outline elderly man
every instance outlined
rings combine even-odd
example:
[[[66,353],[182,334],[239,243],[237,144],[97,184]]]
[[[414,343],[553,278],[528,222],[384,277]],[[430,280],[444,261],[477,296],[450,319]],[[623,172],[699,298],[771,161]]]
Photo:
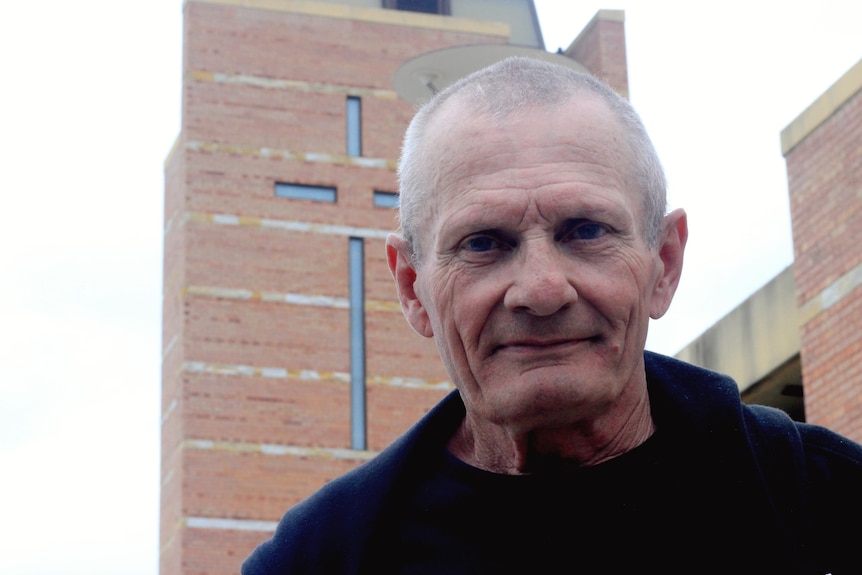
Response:
[[[854,548],[860,536],[862,447],[822,428],[796,423],[775,409],[742,405],[734,381],[644,350],[649,322],[667,311],[680,278],[687,235],[686,215],[681,209],[666,213],[664,174],[649,138],[632,106],[595,78],[536,60],[515,57],[475,73],[444,90],[418,112],[407,131],[399,169],[401,233],[387,238],[387,255],[405,318],[419,335],[434,338],[456,391],[375,459],[330,484],[285,514],[273,538],[259,547],[243,564],[244,575],[287,573],[734,573],[861,573],[862,558]]]

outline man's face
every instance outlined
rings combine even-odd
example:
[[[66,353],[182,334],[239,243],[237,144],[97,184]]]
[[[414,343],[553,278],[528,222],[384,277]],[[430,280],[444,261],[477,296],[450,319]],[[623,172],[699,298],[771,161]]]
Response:
[[[421,229],[422,258],[411,281],[416,301],[406,316],[418,333],[435,337],[443,362],[472,414],[499,424],[524,426],[569,424],[574,416],[586,419],[601,417],[635,379],[643,381],[642,357],[649,317],[663,315],[670,297],[654,297],[664,283],[660,250],[650,250],[642,236],[642,199],[628,174],[629,152],[618,123],[603,103],[591,96],[567,103],[563,110],[536,109],[498,127],[488,118],[469,113],[454,101],[442,109],[426,141],[427,150],[436,150],[438,179],[431,219]]]

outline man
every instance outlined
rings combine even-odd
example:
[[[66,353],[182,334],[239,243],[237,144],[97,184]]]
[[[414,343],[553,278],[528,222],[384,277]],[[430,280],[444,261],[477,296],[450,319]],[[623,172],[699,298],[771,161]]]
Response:
[[[536,60],[514,57],[478,72],[444,90],[418,112],[406,134],[399,170],[401,233],[387,239],[388,259],[406,320],[419,335],[434,338],[456,391],[378,457],[330,484],[285,514],[273,538],[259,547],[243,564],[244,575],[284,573],[818,573],[862,573],[862,555],[854,550],[861,534],[862,447],[822,428],[795,423],[777,410],[742,405],[735,383],[724,377],[644,350],[649,321],[666,313],[679,281],[687,235],[686,215],[681,209],[665,213],[665,179],[651,142],[629,103],[592,77]]]

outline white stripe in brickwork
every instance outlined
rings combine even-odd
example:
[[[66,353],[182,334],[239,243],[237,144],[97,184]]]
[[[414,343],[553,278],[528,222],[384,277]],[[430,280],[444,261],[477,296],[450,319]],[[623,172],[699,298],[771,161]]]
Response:
[[[169,234],[173,227],[174,223],[177,219],[178,213],[174,212],[167,221],[164,227],[163,234],[165,237]]]
[[[422,389],[437,389],[442,390],[453,389],[454,385],[447,381],[430,382],[420,378],[392,377],[386,378],[375,376],[369,376],[366,383],[384,385],[395,387]]]
[[[256,292],[247,289],[237,288],[212,287],[206,286],[189,286],[184,290],[185,294],[196,296],[213,297],[228,299],[237,299],[244,300],[261,299],[255,296]]]
[[[245,531],[256,531],[271,532],[275,530],[278,522],[272,521],[249,520],[237,519],[202,517],[186,517],[185,522],[187,527],[202,529],[236,530]]]
[[[259,222],[260,227],[286,230],[287,231],[293,231],[310,232],[329,235],[337,235],[341,236],[385,239],[393,230],[384,230],[338,225],[266,219],[261,219]]]
[[[262,377],[280,379],[286,379],[288,375],[287,369],[283,368],[272,368],[262,367],[260,370],[260,374]]]
[[[170,416],[177,407],[178,403],[176,399],[173,399],[165,411],[161,419],[161,423],[163,426],[165,422]]]
[[[377,452],[365,450],[356,450],[340,448],[328,448],[287,445],[219,441],[199,439],[188,439],[183,442],[183,448],[207,451],[222,451],[248,453],[261,453],[266,455],[281,456],[306,457],[322,459],[349,460],[365,461],[375,456]]]
[[[346,298],[339,298],[326,296],[298,294],[294,293],[276,294],[268,291],[262,299],[269,301],[285,301],[283,302],[299,305],[305,305],[323,307],[329,307],[345,309],[349,308],[349,300]]]
[[[349,162],[350,164],[358,167],[373,168],[385,169],[389,168],[389,163],[386,159],[374,158],[360,157],[350,157]]]
[[[198,152],[219,153],[269,159],[296,160],[312,163],[320,163],[351,166],[361,168],[380,169],[394,171],[397,165],[397,161],[383,158],[375,158],[341,155],[318,152],[300,152],[291,150],[266,147],[256,147],[190,140],[185,144],[186,150]]]
[[[189,373],[208,373],[222,375],[257,376],[281,379],[293,379],[309,381],[332,381],[348,383],[352,380],[348,372],[323,372],[315,370],[300,369],[294,370],[277,367],[259,367],[247,365],[231,364],[222,364],[193,361],[188,361],[183,363],[183,371]],[[420,378],[369,376],[366,381],[370,385],[381,385],[406,388],[440,390],[452,389],[453,385],[448,381],[430,381]]]
[[[183,291],[183,295],[252,301],[257,300],[261,301],[343,309],[349,309],[349,300],[345,298],[339,298],[327,296],[259,291],[250,290],[241,288],[231,288],[211,286],[187,286]],[[365,306],[366,311],[400,311],[400,303],[393,301],[380,301],[368,300]]]
[[[279,379],[320,380],[327,380],[345,382],[350,382],[350,375],[345,372],[329,372],[322,374],[305,370],[289,370],[284,368],[270,367],[257,367],[246,365],[230,364],[223,364],[189,361],[183,364],[183,371],[191,373],[207,373],[225,375],[258,376]]]
[[[163,358],[167,356],[174,348],[178,341],[178,336],[174,335],[164,347],[162,354]]]
[[[189,361],[183,364],[183,372],[196,372],[229,375],[258,376],[285,379],[350,382],[350,374],[346,372],[323,372],[301,369],[292,370],[284,368],[270,367],[257,367],[248,365],[232,364],[220,364],[203,362]]]
[[[314,83],[242,74],[215,73],[196,70],[190,73],[196,80],[211,81],[218,83],[236,84],[275,89],[328,94],[341,94],[394,100],[398,98],[397,92],[391,90],[369,89],[322,83]]]
[[[386,230],[339,225],[323,224],[319,223],[239,216],[235,214],[227,214],[221,213],[215,214],[192,212],[188,212],[185,216],[186,221],[205,222],[222,225],[259,227],[287,231],[312,233],[350,237],[357,237],[379,239],[384,239],[394,230]]]
[[[239,288],[231,288],[208,286],[187,286],[183,292],[188,295],[228,299],[251,300],[258,300],[272,302],[281,302],[299,305],[345,309],[349,307],[349,301],[345,298],[290,293],[262,292]]]
[[[240,220],[239,216],[235,215],[227,214],[212,214],[212,221],[215,223],[225,225],[240,225]]]
[[[820,313],[831,307],[840,301],[852,291],[862,284],[862,264],[859,264],[850,270],[802,305],[799,311],[799,321],[800,325],[804,325],[815,317]]]
[[[304,158],[306,161],[318,163],[336,163],[335,158],[341,157],[327,153],[323,153],[307,152]]]

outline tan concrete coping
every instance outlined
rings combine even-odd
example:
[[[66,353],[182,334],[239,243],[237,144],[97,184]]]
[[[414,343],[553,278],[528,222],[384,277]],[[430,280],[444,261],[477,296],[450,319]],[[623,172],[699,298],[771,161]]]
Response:
[[[754,385],[799,354],[800,343],[795,281],[792,264],[679,352],[677,358],[711,370],[726,374],[734,378],[742,391]]]
[[[625,10],[600,9],[593,17],[590,21],[570,44],[568,48],[564,51],[568,54],[571,54],[579,43],[583,41],[585,37],[589,34],[590,29],[599,21],[612,21],[625,22]]]
[[[386,10],[335,2],[323,2],[315,0],[184,0],[184,5],[193,2],[241,7],[325,17],[346,19],[404,26],[489,35],[508,39],[510,35],[510,27],[507,23],[476,20],[456,17],[395,10]]]
[[[789,152],[825,121],[846,102],[862,89],[862,60],[860,60],[813,103],[807,108],[781,132],[781,140],[782,154],[786,157]]]

